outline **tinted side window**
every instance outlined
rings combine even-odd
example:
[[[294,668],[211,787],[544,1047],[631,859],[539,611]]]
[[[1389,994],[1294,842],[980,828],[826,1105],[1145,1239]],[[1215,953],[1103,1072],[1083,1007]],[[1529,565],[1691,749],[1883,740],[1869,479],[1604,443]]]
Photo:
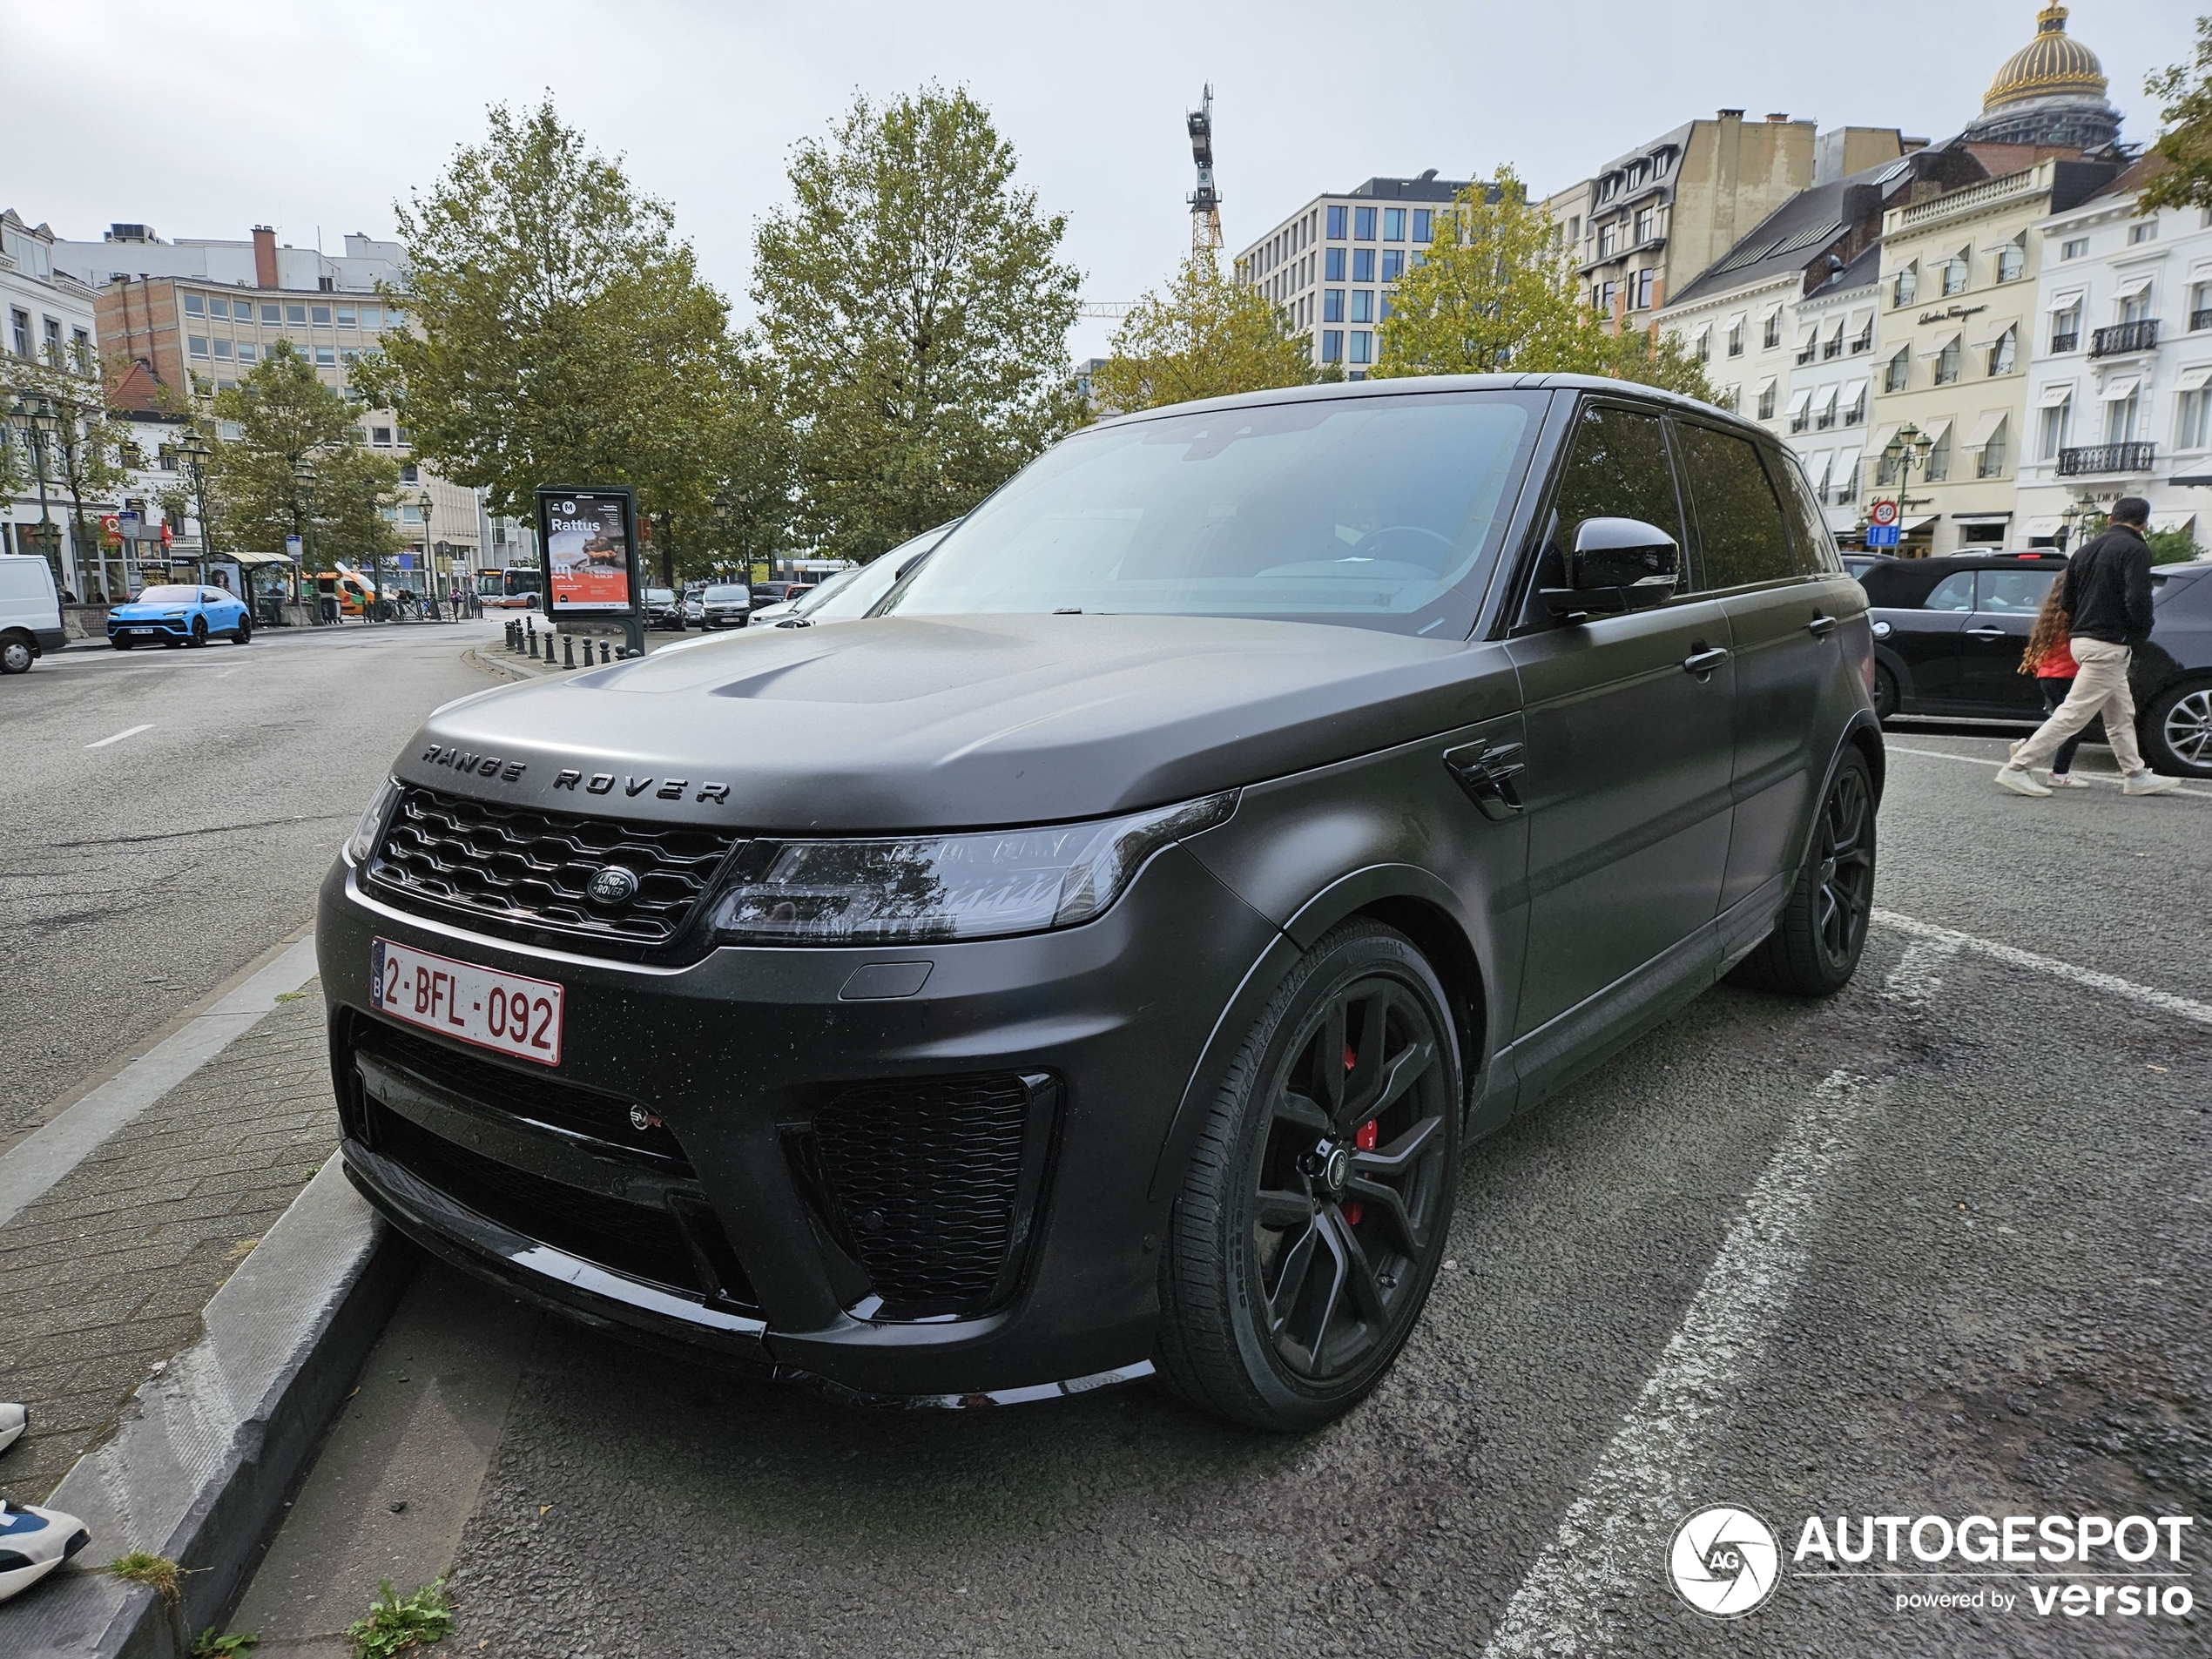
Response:
[[[1986,612],[2032,615],[2039,610],[2056,571],[1989,570],[1979,573],[1975,609]]]
[[[1593,405],[1581,411],[1555,501],[1559,541],[1570,542],[1574,527],[1584,519],[1597,516],[1630,517],[1656,525],[1680,543],[1683,540],[1682,516],[1660,420],[1656,414]]]
[[[1770,459],[1796,539],[1797,567],[1800,574],[1824,574],[1843,569],[1833,535],[1794,455],[1786,454]]]
[[[1945,577],[1926,597],[1920,608],[1939,611],[1971,611],[1973,608],[1974,572],[1959,571]]]
[[[1798,569],[1791,534],[1774,488],[1755,444],[1743,438],[1688,422],[1676,423],[1686,485],[1699,525],[1701,555],[1695,570],[1695,585],[1701,590],[1721,590],[1791,577]]]

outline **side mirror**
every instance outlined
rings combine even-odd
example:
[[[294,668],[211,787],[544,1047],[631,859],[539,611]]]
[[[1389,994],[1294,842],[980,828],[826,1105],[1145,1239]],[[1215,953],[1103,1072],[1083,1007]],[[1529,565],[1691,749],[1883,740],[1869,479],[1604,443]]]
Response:
[[[1602,516],[1583,520],[1575,526],[1566,561],[1567,587],[1542,590],[1542,597],[1554,614],[1568,618],[1596,613],[1615,614],[1655,607],[1671,600],[1679,579],[1680,553],[1676,541],[1656,525],[1629,518]]]

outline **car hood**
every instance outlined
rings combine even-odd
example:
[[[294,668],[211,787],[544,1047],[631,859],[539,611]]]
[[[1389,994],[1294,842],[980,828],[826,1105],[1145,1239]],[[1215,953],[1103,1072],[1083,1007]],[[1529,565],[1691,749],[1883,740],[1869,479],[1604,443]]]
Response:
[[[190,602],[143,604],[129,604],[111,607],[110,613],[111,618],[123,620],[160,620],[181,612],[186,613],[199,607]]]
[[[1157,616],[987,616],[863,619],[822,630],[748,630],[721,641],[503,691],[432,715],[395,768],[403,780],[520,805],[791,833],[953,828],[1082,819],[1164,804],[1336,761],[1510,711],[1514,685],[1501,648],[1327,624]]]

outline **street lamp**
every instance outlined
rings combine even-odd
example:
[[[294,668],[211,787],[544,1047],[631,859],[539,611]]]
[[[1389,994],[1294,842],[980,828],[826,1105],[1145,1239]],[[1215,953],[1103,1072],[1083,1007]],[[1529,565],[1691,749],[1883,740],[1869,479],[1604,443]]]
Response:
[[[315,469],[303,457],[295,462],[291,475],[299,489],[294,499],[300,502],[299,516],[302,527],[304,550],[309,566],[319,571],[320,564],[314,529],[314,489],[319,477]],[[339,610],[333,617],[332,621],[342,621],[342,597],[339,602]],[[369,608],[364,607],[364,621],[369,617]]]
[[[171,448],[172,453],[185,462],[193,489],[200,530],[200,578],[205,582],[206,561],[213,552],[212,522],[206,498],[206,470],[214,450],[200,433],[193,429]]]
[[[2054,542],[2060,553],[2065,553],[2076,530],[2084,520],[2091,516],[2091,510],[2076,500],[2070,499],[2060,516],[2061,523]]]
[[[1882,451],[1883,458],[1897,477],[1900,523],[1908,507],[1916,503],[1907,494],[1912,469],[1918,465],[1925,472],[1933,448],[1932,441],[1909,421],[1899,428]]]
[[[434,553],[435,544],[432,535],[432,523],[435,502],[433,496],[425,487],[417,500],[422,524],[423,567],[426,573],[425,582],[433,618],[442,619],[437,605],[436,587],[438,578]]]
[[[24,420],[30,431],[37,480],[40,509],[40,538],[42,551],[50,562],[57,563],[55,545],[57,533],[51,516],[46,486],[45,439],[57,424],[51,403],[44,395],[33,392],[15,397],[6,411],[11,418]]]

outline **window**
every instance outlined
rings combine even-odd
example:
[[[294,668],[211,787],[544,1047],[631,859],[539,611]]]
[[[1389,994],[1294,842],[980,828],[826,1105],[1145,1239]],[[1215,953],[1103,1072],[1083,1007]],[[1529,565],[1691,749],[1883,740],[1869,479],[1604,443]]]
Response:
[[[1602,260],[1612,257],[1618,249],[1621,226],[1618,221],[1613,221],[1600,226],[1597,234],[1597,257]]]
[[[2130,245],[2145,243],[2156,239],[2158,229],[2158,223],[2155,218],[2131,225],[2128,228],[2128,241]]]
[[[2197,449],[2212,446],[2212,390],[2200,389],[2181,393],[2177,400],[2177,418],[2175,442],[2176,449]]]
[[[1378,321],[1387,321],[1393,314],[1393,307],[1392,297],[1388,293],[1385,293],[1379,298]]]
[[[1683,540],[1682,515],[1659,417],[1643,411],[1591,404],[1579,414],[1570,455],[1554,497],[1555,527],[1552,545],[1547,548],[1538,586],[1564,584],[1563,550],[1571,543],[1575,527],[1590,517],[1626,517],[1653,524],[1681,544]]]
[[[1343,361],[1344,337],[1342,330],[1324,330],[1322,334],[1322,362],[1326,363],[1338,363]]]
[[[411,436],[410,430],[403,426],[395,428],[395,442],[401,446],[408,446],[411,444]]]
[[[82,327],[72,329],[72,355],[80,372],[90,373],[92,361],[92,343],[89,332]]]
[[[2046,594],[2057,572],[2020,570],[1982,570],[1976,573],[1976,610],[1985,612],[2032,617],[2039,611]]]
[[[33,354],[30,314],[23,309],[13,309],[11,314],[12,347],[15,356],[28,361]]]
[[[213,297],[208,300],[208,314],[218,320],[227,320],[230,315],[229,301],[220,297]]]
[[[1767,314],[1763,324],[1762,344],[1764,349],[1774,349],[1779,346],[1781,340],[1781,310],[1777,308]]]
[[[1946,297],[1966,293],[1970,273],[1969,250],[1962,249],[1944,263],[1942,269],[1941,293]]]
[[[332,325],[333,311],[332,307],[318,305],[311,307],[311,320],[314,325],[319,327],[328,327]]]
[[[1740,317],[1730,323],[1727,334],[1727,355],[1732,358],[1742,355],[1744,348],[1743,334],[1743,320]]]
[[[318,346],[314,348],[314,362],[319,367],[335,367],[335,353],[334,347],[327,346]]]
[[[351,328],[357,326],[357,314],[353,307],[339,307],[336,311],[336,325],[341,327]]]
[[[1366,323],[1373,321],[1373,291],[1366,289],[1352,289],[1351,293],[1351,307],[1349,320],[1355,323]],[[1355,357],[1354,361],[1365,361]]]
[[[1345,291],[1341,289],[1324,289],[1322,320],[1325,322],[1342,322],[1345,319],[1344,301]]]
[[[1955,382],[1959,377],[1962,354],[1959,338],[1954,335],[1944,345],[1935,361],[1934,382],[1939,385]]]
[[[183,296],[183,307],[185,314],[193,316],[205,316],[206,308],[203,297],[196,293],[187,293]]]
[[[1635,212],[1633,223],[1633,242],[1640,245],[1651,239],[1655,232],[1656,212],[1655,208],[1648,206]]]
[[[1332,240],[1343,240],[1346,235],[1347,209],[1341,206],[1331,206],[1326,208],[1326,239]]]
[[[2151,314],[2151,300],[2149,290],[2147,287],[2123,298],[2121,307],[2120,321],[2123,324],[2140,322],[2149,320]]]
[[[1755,445],[1743,438],[1689,422],[1676,422],[1676,430],[1687,489],[1694,506],[1700,533],[1696,585],[1700,590],[1713,590],[1785,578],[1797,572],[1787,522],[1772,482]]]
[[[1928,482],[1946,482],[1948,478],[1951,461],[1951,434],[1947,425],[1930,451],[1925,475]]]
[[[229,339],[217,338],[212,342],[214,360],[220,361],[231,361],[233,351],[233,343]]]
[[[1399,208],[1386,208],[1383,213],[1383,240],[1387,241],[1402,241],[1406,239],[1406,210]]]
[[[1352,251],[1352,274],[1351,280],[1354,282],[1372,282],[1375,279],[1375,250],[1367,248],[1357,248]]]
[[[1342,282],[1346,280],[1346,253],[1343,247],[1331,247],[1325,250],[1324,265],[1325,280],[1332,282]]]
[[[1372,336],[1370,332],[1363,330],[1352,330],[1350,336],[1351,350],[1350,361],[1355,364],[1366,364],[1372,361]]]
[[[1699,364],[1710,363],[1710,325],[1700,328],[1695,338],[1691,354]]]
[[[2006,461],[2008,433],[2008,421],[2000,421],[1985,441],[1977,460],[1976,476],[1980,479],[1998,478],[2003,475]]]
[[[2054,405],[2046,405],[2040,412],[2038,443],[2038,458],[2047,462],[2054,460],[2067,445],[2069,434],[2071,402],[2070,398]]]
[[[58,320],[51,317],[43,318],[44,353],[49,363],[59,368],[63,361],[63,352],[61,326]]]
[[[410,462],[402,465],[401,471],[402,482],[413,484],[420,482],[418,464]]]
[[[1763,421],[1773,419],[1777,409],[1777,389],[1775,382],[1770,380],[1762,385],[1757,400],[1756,418]]]
[[[1593,285],[1592,296],[1594,308],[1602,315],[1610,315],[1614,309],[1614,302],[1619,292],[1620,285],[1613,280]]]
[[[1649,309],[1652,307],[1656,273],[1649,268],[1632,273],[1629,281],[1629,306],[1635,309]]]
[[[348,367],[357,364],[362,354],[358,350],[350,348],[344,348],[340,351],[339,357],[341,364]]]
[[[1374,241],[1376,229],[1376,210],[1372,207],[1362,206],[1354,209],[1354,241]]]
[[[1386,250],[1382,254],[1380,273],[1380,280],[1385,282],[1395,282],[1402,277],[1406,255],[1402,250]]]
[[[260,306],[260,321],[264,326],[279,326],[281,321],[281,307],[278,303],[264,302]]]
[[[253,364],[258,360],[258,346],[253,342],[239,342],[237,347],[237,361],[243,364]]]
[[[1842,423],[1845,428],[1863,424],[1866,419],[1869,388],[1869,382],[1863,379],[1852,382],[1848,389],[1849,397],[1842,416]]]
[[[1433,211],[1428,209],[1414,209],[1412,214],[1412,241],[1425,244],[1433,240]]]
[[[2077,303],[2052,314],[2051,341],[2050,349],[2054,354],[2068,353],[2078,349],[2080,341],[2080,306]]]
[[[1930,610],[1949,612],[1971,612],[1974,605],[1974,577],[1977,573],[1971,571],[1956,571],[1947,576],[1931,590],[1920,607]]]
[[[370,442],[376,447],[390,447],[392,441],[392,428],[388,426],[376,426],[370,428]]]
[[[2132,388],[2124,397],[2106,399],[2106,430],[2105,440],[2107,444],[2122,444],[2135,442],[2139,406],[2138,393]]]
[[[383,325],[382,307],[376,306],[364,306],[360,308],[361,327],[366,329],[380,329]]]
[[[2188,328],[2192,332],[2212,327],[2212,280],[2195,284],[2189,292]]]
[[[1843,318],[1839,317],[1835,320],[1832,332],[1822,342],[1821,354],[1824,361],[1833,359],[1843,354],[1844,332],[1847,321]]]
[[[307,323],[307,307],[302,304],[287,304],[285,307],[285,320],[287,324],[303,326]]]
[[[1874,315],[1869,314],[1858,333],[1851,338],[1849,348],[1851,354],[1856,354],[1870,351],[1874,342]]]
[[[2062,260],[2069,260],[2086,256],[2089,248],[2089,239],[2084,237],[2065,240],[2062,244],[2060,256]]]
[[[2017,239],[2000,246],[1996,257],[1995,280],[2001,283],[2017,280],[2024,274],[2026,260],[2023,239]]]
[[[395,305],[386,308],[386,321],[388,326],[396,328],[405,326],[405,314],[402,309]]]
[[[1918,280],[1918,265],[1916,261],[1910,263],[1895,273],[1892,288],[1892,307],[1900,308],[1912,304],[1917,293]]]
[[[188,336],[187,342],[189,355],[198,358],[206,358],[209,354],[209,342],[207,337],[195,334]]]

